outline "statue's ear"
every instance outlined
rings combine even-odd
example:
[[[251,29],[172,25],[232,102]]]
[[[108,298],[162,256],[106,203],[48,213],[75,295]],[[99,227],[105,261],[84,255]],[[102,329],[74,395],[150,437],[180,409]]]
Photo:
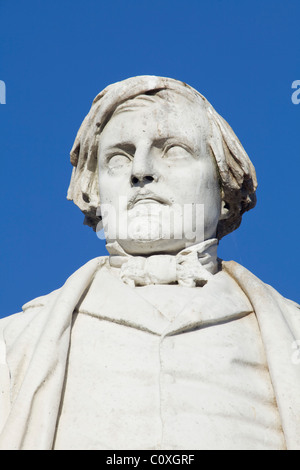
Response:
[[[229,218],[230,214],[230,207],[229,203],[228,203],[224,200],[222,200],[221,209],[220,219],[218,220],[225,220]]]

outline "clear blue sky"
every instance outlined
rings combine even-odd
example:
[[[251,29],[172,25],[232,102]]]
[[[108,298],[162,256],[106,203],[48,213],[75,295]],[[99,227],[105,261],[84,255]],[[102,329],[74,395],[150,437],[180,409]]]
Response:
[[[292,82],[300,79],[300,0],[187,0],[183,2],[176,0],[84,0],[20,1],[0,0],[0,80],[5,81],[7,89],[6,104],[0,105],[1,197],[1,218],[0,317],[19,311],[24,303],[61,286],[69,275],[90,259],[106,253],[104,242],[99,240],[91,229],[83,225],[83,217],[78,208],[65,199],[71,171],[69,152],[78,129],[95,95],[110,83],[136,75],[151,74],[170,77],[185,81],[203,94],[234,129],[256,167],[259,184],[257,207],[245,215],[240,229],[221,241],[219,255],[224,259],[234,259],[287,297],[300,302],[299,279],[299,248],[300,106],[292,103]]]

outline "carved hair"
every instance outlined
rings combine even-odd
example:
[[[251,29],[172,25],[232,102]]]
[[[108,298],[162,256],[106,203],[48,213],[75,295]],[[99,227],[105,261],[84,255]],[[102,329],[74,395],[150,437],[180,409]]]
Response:
[[[205,109],[210,127],[210,134],[207,144],[210,151],[216,162],[219,174],[223,204],[228,210],[227,218],[219,221],[216,235],[220,239],[240,226],[243,213],[255,207],[257,182],[255,170],[248,156],[236,135],[228,124],[199,92],[182,82],[173,79],[151,76],[138,76],[108,86],[95,98],[88,114],[85,118],[79,130],[70,154],[73,170],[67,198],[75,203],[85,215],[84,224],[91,226],[94,230],[101,219],[98,214],[100,205],[97,156],[100,136],[104,127],[118,107],[127,101],[137,97],[156,95],[164,95],[163,90],[174,91],[194,101],[200,100]]]

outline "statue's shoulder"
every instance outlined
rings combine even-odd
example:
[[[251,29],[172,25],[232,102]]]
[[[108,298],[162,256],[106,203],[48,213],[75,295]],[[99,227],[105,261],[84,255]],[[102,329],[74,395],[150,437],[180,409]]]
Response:
[[[0,320],[0,338],[1,336],[1,332],[8,327],[10,330],[13,329],[25,328],[32,320],[41,310],[45,306],[50,302],[56,298],[60,290],[61,289],[56,289],[48,294],[38,297],[26,303],[22,306],[22,310],[14,314],[5,317]]]
[[[39,296],[27,302],[22,306],[22,310],[19,312],[0,319],[0,330],[7,326],[7,324],[17,323],[22,324],[26,324],[35,316],[46,306],[55,301],[61,291],[64,287],[68,280],[75,276],[80,279],[81,276],[84,275],[85,270],[88,265],[94,264],[96,268],[94,269],[99,269],[105,264],[107,260],[107,256],[102,256],[89,261],[74,272],[66,281],[64,285],[57,289],[56,289],[45,295]]]
[[[47,304],[55,298],[57,297],[61,289],[62,288],[59,288],[45,295],[37,297],[24,304],[22,307],[22,312],[24,313],[29,311],[32,309],[38,309],[45,306]]]
[[[253,297],[261,295],[261,289],[269,295],[272,298],[281,304],[292,310],[297,314],[300,314],[300,305],[296,302],[292,300],[285,297],[273,287],[260,279],[254,274],[246,268],[235,261],[227,261],[221,260],[222,269],[224,270],[236,280],[236,281],[248,295],[248,297]]]

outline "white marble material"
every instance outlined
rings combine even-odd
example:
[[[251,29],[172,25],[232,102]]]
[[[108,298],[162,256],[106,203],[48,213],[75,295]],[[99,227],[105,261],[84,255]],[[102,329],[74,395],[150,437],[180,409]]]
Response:
[[[191,330],[183,334],[165,335],[170,319],[162,317],[162,333],[158,334],[99,319],[99,305],[96,301],[102,279],[96,277],[92,290],[80,307],[73,326],[71,340],[73,347],[69,358],[68,377],[54,448],[59,449],[93,448],[102,449],[215,449],[270,449],[281,450],[286,448],[279,415],[255,316],[247,299],[232,280],[221,273],[216,282],[219,288],[224,284],[232,293],[230,304],[215,298],[211,301],[208,309],[202,308],[202,321],[212,317],[214,309],[219,321],[216,327]],[[189,320],[190,288],[148,286],[139,288],[137,294],[154,304],[153,299],[157,299],[161,312],[168,312],[171,306],[175,315],[185,307],[185,320]],[[222,322],[220,316],[225,317],[229,312],[232,321]],[[85,413],[79,412],[84,397]],[[83,338],[87,337],[94,339],[87,344]],[[174,307],[171,302],[178,297],[179,301]],[[179,289],[185,292],[173,293]],[[239,318],[242,310],[245,316]]]
[[[218,260],[217,254],[218,240],[239,226],[243,213],[255,206],[256,175],[252,164],[234,132],[202,95],[184,83],[167,78],[142,76],[129,79],[109,86],[97,96],[77,135],[71,154],[73,170],[68,196],[85,213],[85,222],[96,230],[104,229],[109,256],[93,259],[73,274],[62,287],[25,305],[22,313],[0,320],[0,449],[55,449],[124,449],[183,450],[187,449],[266,450],[300,449],[300,367],[292,361],[293,345],[300,336],[299,306],[283,297],[236,263]]]

